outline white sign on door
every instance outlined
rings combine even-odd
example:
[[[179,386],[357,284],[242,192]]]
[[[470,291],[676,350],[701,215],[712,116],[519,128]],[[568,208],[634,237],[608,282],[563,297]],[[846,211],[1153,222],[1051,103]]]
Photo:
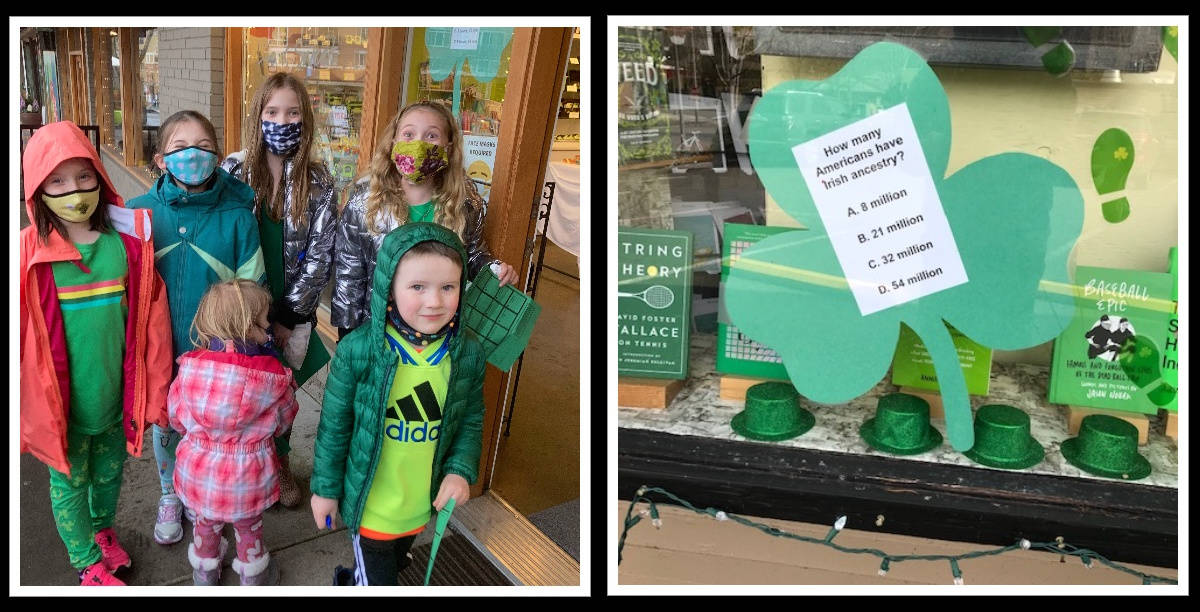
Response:
[[[456,50],[474,50],[478,48],[480,28],[452,28],[452,36],[450,48]]]
[[[492,179],[492,173],[494,169],[498,138],[494,136],[478,135],[463,135],[463,163],[469,180],[474,182],[477,190],[486,202],[489,198]]]
[[[863,316],[968,282],[966,273],[906,104],[901,104],[792,148],[793,154],[805,180],[859,308]]]

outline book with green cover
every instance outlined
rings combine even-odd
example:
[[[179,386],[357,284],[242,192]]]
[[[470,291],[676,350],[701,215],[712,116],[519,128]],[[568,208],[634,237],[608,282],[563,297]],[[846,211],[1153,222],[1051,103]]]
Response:
[[[720,373],[784,381],[789,379],[780,356],[775,350],[747,337],[734,324],[726,322],[727,317],[722,316],[718,318],[716,369]],[[769,236],[788,231],[796,231],[796,228],[780,227],[733,223],[723,223],[723,232],[721,267],[720,271],[722,303],[724,298],[725,284],[731,265],[745,248]]]
[[[1178,390],[1178,328],[1179,324],[1178,307],[1178,247],[1172,247],[1169,251],[1169,273],[1172,278],[1172,296],[1173,308],[1168,323],[1162,354],[1162,375],[1163,381]],[[1178,402],[1177,397],[1172,397],[1169,403],[1161,406],[1169,411],[1178,412]]]
[[[687,378],[691,303],[693,247],[691,232],[629,228],[621,228],[618,232],[618,372],[621,376],[678,379]]]
[[[892,383],[899,386],[908,386],[920,389],[940,390],[931,357],[919,336],[905,324],[901,323],[901,328],[896,350],[893,360]],[[982,396],[989,393],[992,350],[972,340],[951,326],[947,326],[959,356],[959,360],[966,382],[968,394]]]
[[[1174,387],[1164,387],[1161,373],[1162,351],[1166,344],[1166,332],[1173,307],[1171,298],[1173,281],[1170,274],[1145,271],[1077,266],[1073,288],[1076,304],[1076,313],[1071,322],[1055,342],[1050,376],[1049,401],[1056,403],[1151,414],[1174,397]]]

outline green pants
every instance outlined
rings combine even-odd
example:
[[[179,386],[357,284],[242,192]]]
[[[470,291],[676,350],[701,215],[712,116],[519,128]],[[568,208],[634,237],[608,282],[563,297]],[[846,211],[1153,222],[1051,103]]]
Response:
[[[112,526],[115,517],[126,454],[124,434],[120,422],[98,435],[78,434],[68,427],[67,442],[67,457],[71,472],[70,477],[49,467],[50,477],[49,486],[53,516],[59,533],[67,549],[72,566],[81,570],[101,560],[101,552],[94,540],[96,532]]]

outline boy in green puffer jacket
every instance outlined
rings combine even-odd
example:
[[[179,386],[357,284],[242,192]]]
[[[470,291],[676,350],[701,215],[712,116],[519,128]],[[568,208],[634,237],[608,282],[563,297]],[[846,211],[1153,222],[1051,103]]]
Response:
[[[339,345],[328,376],[315,448],[311,506],[318,529],[331,526],[333,513],[338,510],[350,533],[356,561],[355,585],[397,585],[397,575],[407,563],[407,552],[436,509],[440,510],[451,497],[459,507],[469,498],[469,486],[476,478],[481,449],[485,355],[478,341],[458,325],[460,300],[466,280],[464,247],[453,231],[433,223],[409,223],[387,234],[378,252],[370,304],[372,315],[368,323],[347,336]]]

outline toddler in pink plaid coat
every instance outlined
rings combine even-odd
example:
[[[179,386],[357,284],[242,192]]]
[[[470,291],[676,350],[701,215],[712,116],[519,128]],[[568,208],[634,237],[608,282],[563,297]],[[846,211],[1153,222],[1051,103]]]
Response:
[[[237,543],[233,567],[244,585],[277,584],[279,571],[262,541],[262,515],[279,497],[279,465],[272,439],[288,430],[298,411],[291,370],[283,366],[272,347],[267,318],[271,297],[266,290],[248,280],[238,279],[213,284],[201,300],[192,326],[196,349],[179,356],[179,374],[170,387],[168,399],[171,426],[184,435],[177,448],[174,481],[176,492],[185,506],[194,512],[193,540],[188,550],[195,585],[217,585],[227,542],[220,536],[224,523],[233,522]]]

